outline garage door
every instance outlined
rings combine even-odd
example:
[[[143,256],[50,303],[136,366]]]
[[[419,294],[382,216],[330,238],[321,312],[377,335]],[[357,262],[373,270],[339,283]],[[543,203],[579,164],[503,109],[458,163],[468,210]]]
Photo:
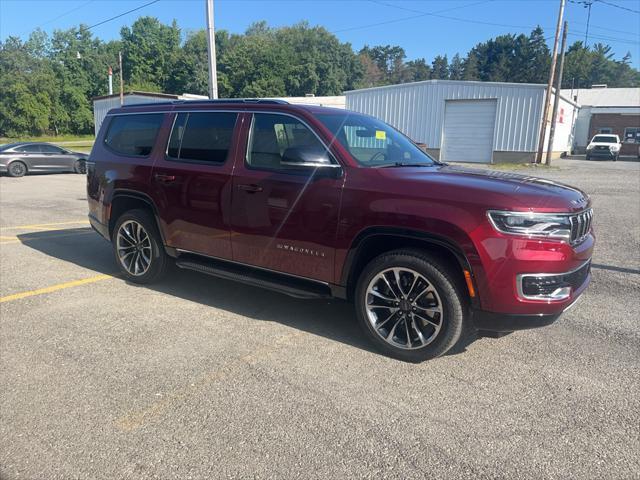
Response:
[[[496,111],[496,100],[451,100],[445,102],[445,118],[443,130],[441,153],[441,161],[458,161],[484,163],[490,163],[492,158],[494,130]]]

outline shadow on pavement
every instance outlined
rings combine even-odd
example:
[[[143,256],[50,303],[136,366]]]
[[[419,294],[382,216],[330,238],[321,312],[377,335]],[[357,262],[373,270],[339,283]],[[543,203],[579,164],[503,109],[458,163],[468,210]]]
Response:
[[[165,279],[156,284],[145,286],[129,283],[132,288],[146,288],[260,321],[275,322],[371,352],[378,353],[360,331],[352,304],[339,300],[304,300],[292,298],[285,295],[189,271],[184,271],[173,266]],[[116,274],[117,270],[110,244],[87,227],[53,231],[37,232],[18,235],[19,240],[27,246],[54,258],[103,274]],[[462,353],[477,337],[468,333],[448,355]]]

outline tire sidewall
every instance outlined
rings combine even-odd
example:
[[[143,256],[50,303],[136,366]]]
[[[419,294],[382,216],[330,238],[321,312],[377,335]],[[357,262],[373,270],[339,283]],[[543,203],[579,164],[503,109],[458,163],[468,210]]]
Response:
[[[148,284],[158,280],[166,270],[166,255],[158,229],[152,216],[144,210],[132,210],[121,215],[118,219],[112,234],[112,247],[115,259],[119,269],[125,279],[131,282],[141,284]],[[137,276],[130,274],[122,264],[119,258],[117,250],[117,235],[120,228],[124,223],[131,220],[138,222],[146,231],[149,236],[152,250],[152,257],[150,267],[143,275]]]
[[[416,252],[392,252],[374,259],[362,272],[356,289],[355,302],[358,320],[369,339],[385,354],[404,361],[418,362],[443,355],[454,346],[461,337],[465,315],[463,301],[454,281],[450,279],[445,269],[427,255]],[[412,350],[406,350],[390,345],[377,334],[368,319],[366,307],[367,289],[370,282],[380,271],[394,267],[407,268],[417,271],[427,279],[436,289],[443,305],[443,318],[444,324],[437,336],[431,343],[424,347]]]

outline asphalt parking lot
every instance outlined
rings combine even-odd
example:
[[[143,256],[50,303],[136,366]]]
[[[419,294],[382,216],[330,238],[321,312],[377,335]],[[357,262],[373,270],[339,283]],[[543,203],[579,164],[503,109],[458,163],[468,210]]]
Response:
[[[552,326],[495,339],[481,338],[452,354],[417,366],[390,359],[373,352],[360,334],[350,305],[341,302],[304,301],[190,272],[175,271],[163,283],[149,288],[131,285],[113,276],[116,270],[109,244],[92,232],[86,221],[85,182],[81,175],[46,175],[0,179],[0,479],[296,478],[565,478],[623,479],[640,477],[640,330],[638,308],[640,293],[640,162],[592,162],[563,159],[551,169],[528,169],[523,172],[571,183],[587,191],[593,197],[598,244],[593,261],[593,283],[580,302]]]

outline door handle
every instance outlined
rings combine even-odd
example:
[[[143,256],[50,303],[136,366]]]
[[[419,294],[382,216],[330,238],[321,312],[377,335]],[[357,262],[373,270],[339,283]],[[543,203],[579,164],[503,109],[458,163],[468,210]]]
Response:
[[[255,193],[262,192],[264,188],[254,184],[239,184],[238,187],[239,189],[244,191],[248,193]]]
[[[176,176],[172,175],[156,173],[154,177],[157,181],[167,183],[172,182],[176,180]]]

